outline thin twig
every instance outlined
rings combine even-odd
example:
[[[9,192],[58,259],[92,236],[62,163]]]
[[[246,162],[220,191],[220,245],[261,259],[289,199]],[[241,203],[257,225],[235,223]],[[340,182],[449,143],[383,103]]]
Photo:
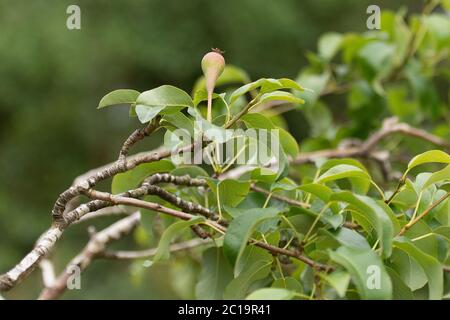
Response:
[[[151,249],[135,251],[106,251],[102,253],[99,257],[109,259],[125,260],[144,259],[153,257],[157,253],[157,248],[153,248]],[[180,251],[192,249],[204,245],[214,243],[211,239],[194,238],[183,242],[171,244],[168,250],[172,253]]]

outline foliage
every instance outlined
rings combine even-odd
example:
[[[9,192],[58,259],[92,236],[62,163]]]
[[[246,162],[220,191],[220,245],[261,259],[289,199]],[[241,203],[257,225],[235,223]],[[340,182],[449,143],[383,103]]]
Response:
[[[309,123],[312,137],[301,143],[303,152],[335,146],[347,137],[369,135],[384,117],[393,116],[412,125],[432,124],[432,133],[449,137],[448,103],[437,95],[436,82],[449,80],[447,56],[450,46],[450,39],[447,32],[448,16],[431,12],[436,4],[432,2],[426,4],[423,16],[412,16],[406,21],[404,12],[384,12],[382,19],[383,31],[358,34],[329,33],[319,38],[318,53],[308,55],[310,66],[301,71],[297,80],[264,78],[249,83],[244,72],[229,65],[219,82],[222,86],[245,82],[241,87],[214,96],[213,121],[209,124],[205,119],[205,98],[202,85],[197,85],[192,98],[180,89],[167,86],[140,93],[133,101],[126,101],[135,91],[116,91],[106,96],[99,105],[130,103],[142,124],[155,120],[165,124],[167,136],[178,127],[193,132],[197,138],[207,134],[205,128],[212,128],[224,134],[221,139],[206,138],[210,145],[224,144],[234,138],[224,131],[230,128],[259,129],[281,129],[281,154],[275,159],[280,168],[275,172],[261,166],[232,180],[216,180],[235,166],[223,164],[213,157],[220,151],[214,148],[210,166],[188,166],[189,170],[197,170],[207,182],[207,188],[200,192],[210,209],[219,213],[221,219],[229,221],[226,231],[211,229],[212,237],[220,237],[225,232],[224,239],[204,252],[201,275],[196,292],[197,298],[300,299],[345,298],[384,299],[422,297],[422,287],[428,287],[428,299],[441,299],[444,295],[444,270],[449,263],[449,209],[450,155],[440,150],[426,151],[413,158],[404,170],[396,189],[392,179],[380,181],[381,173],[354,159],[338,159],[327,161],[318,157],[312,165],[296,166],[295,159],[299,151],[296,141],[287,131],[277,109],[284,105],[304,114]],[[271,255],[254,245],[259,242],[283,248],[311,258],[315,262],[294,261],[295,255]],[[351,121],[347,127],[334,123],[330,103],[343,100],[348,106],[345,111]],[[265,200],[257,197],[252,186],[268,190]],[[428,172],[430,163],[445,163],[444,169]],[[387,142],[391,157],[402,154]],[[172,119],[173,114],[186,119],[181,126]],[[199,121],[203,126],[192,128],[185,125]],[[179,195],[189,197],[188,191],[181,187]],[[271,101],[276,101],[275,106],[263,108]],[[410,152],[422,146],[418,144],[411,147]],[[294,205],[285,198],[299,202]],[[380,182],[388,189],[379,187]]]
[[[449,268],[450,186],[450,156],[447,152],[450,134],[448,97],[439,96],[437,86],[449,83],[448,54],[450,49],[449,20],[445,14],[432,13],[437,2],[426,3],[423,15],[406,16],[405,12],[383,12],[381,31],[345,34],[331,33],[323,35],[318,42],[318,53],[308,53],[309,66],[301,71],[295,81],[287,78],[262,78],[252,82],[244,70],[228,65],[217,83],[224,92],[213,95],[212,122],[206,119],[206,97],[203,80],[199,78],[191,95],[176,86],[166,85],[142,92],[131,89],[120,89],[107,94],[99,103],[99,108],[120,105],[127,106],[130,117],[136,117],[147,128],[155,126],[164,130],[163,148],[178,151],[203,138],[209,162],[198,165],[186,164],[184,158],[178,157],[140,164],[113,176],[111,193],[117,196],[132,194],[132,190],[144,186],[155,174],[168,173],[172,176],[196,178],[197,184],[165,184],[160,187],[178,198],[174,201],[157,191],[143,200],[159,204],[151,210],[142,210],[144,215],[152,215],[162,206],[171,210],[189,211],[179,198],[202,207],[203,211],[190,211],[195,217],[182,221],[161,215],[160,221],[144,219],[135,233],[137,242],[145,243],[149,239],[157,239],[158,246],[151,263],[136,263],[135,268],[143,272],[162,264],[181,263],[171,254],[170,243],[188,241],[197,236],[188,229],[201,226],[214,241],[195,252],[201,255],[200,271],[195,274],[195,297],[201,299],[416,299],[420,298],[441,299],[448,295],[446,272]],[[243,173],[231,174],[242,167],[235,158],[224,160],[218,148],[242,137],[243,144],[237,153],[262,145],[244,130],[265,130],[278,130],[281,148],[277,151],[266,141],[264,145],[270,152],[270,159],[278,166],[274,169],[262,160]],[[407,131],[405,141],[393,136],[381,146],[364,147],[383,129],[389,129],[389,120],[379,129],[382,120],[392,116],[409,125],[429,130]],[[300,113],[306,120],[310,136],[298,143],[282,116],[283,112]],[[188,143],[176,135],[180,129],[194,139]],[[321,152],[332,150],[337,156],[327,159]],[[187,268],[198,256],[184,257]],[[205,210],[218,219],[198,216]],[[333,120],[340,116],[349,119],[347,123]],[[431,140],[441,149],[429,150]],[[388,155],[380,161],[380,151]],[[352,141],[353,136],[366,141]]]

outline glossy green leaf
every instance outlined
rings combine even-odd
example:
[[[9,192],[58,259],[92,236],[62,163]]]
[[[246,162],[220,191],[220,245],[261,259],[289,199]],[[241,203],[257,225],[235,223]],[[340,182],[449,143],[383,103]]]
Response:
[[[428,151],[416,156],[409,162],[407,170],[404,175],[405,176],[413,168],[422,164],[429,163],[445,163],[450,164],[450,155],[443,151],[437,150],[430,150],[432,151]]]
[[[445,181],[450,181],[450,165],[449,165],[445,167],[445,168],[430,175],[423,185],[422,190],[427,189],[430,185]]]
[[[125,104],[134,104],[137,98],[140,94],[138,91],[129,89],[119,89],[114,91],[113,91],[104,96],[99,103],[98,108],[99,109],[110,106],[114,105]]]
[[[149,122],[161,112],[167,108],[167,112],[173,112],[184,108],[193,106],[193,102],[191,98],[187,93],[180,89],[169,85],[164,85],[157,88],[141,93],[136,100],[136,113],[140,121],[143,123]]]
[[[363,179],[370,180],[370,176],[365,171],[358,167],[351,165],[341,164],[333,167],[328,170],[319,176],[317,180],[318,183],[322,183],[335,180],[347,178],[359,178]]]
[[[414,259],[423,269],[428,279],[429,299],[435,300],[437,299],[441,299],[443,295],[443,269],[441,264],[438,260],[431,256],[425,253],[415,246],[411,241],[404,237],[397,237],[394,242],[394,245],[398,248],[404,251]]]
[[[380,257],[376,253],[369,249],[364,249],[353,247],[346,247],[342,246],[335,251],[330,251],[330,258],[335,262],[341,265],[349,272],[361,298],[366,300],[391,299],[392,295],[392,284],[389,276]]]
[[[264,95],[280,89],[292,89],[300,91],[305,90],[298,83],[292,80],[283,78],[284,79],[270,79],[263,78],[247,84],[239,88],[233,92],[230,98],[230,103],[234,102],[240,97],[253,90],[260,88],[260,94]],[[283,92],[282,90],[278,92]],[[278,100],[283,100],[282,98]],[[262,100],[262,96],[260,100]]]
[[[272,92],[263,94],[260,98],[258,102],[263,103],[271,101],[285,101],[290,103],[299,104],[303,104],[306,102],[303,99],[298,97],[291,93],[283,91],[274,91]]]

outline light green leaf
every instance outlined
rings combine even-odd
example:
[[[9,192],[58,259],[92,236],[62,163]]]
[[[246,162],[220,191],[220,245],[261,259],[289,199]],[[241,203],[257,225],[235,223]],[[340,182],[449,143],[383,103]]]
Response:
[[[404,283],[413,291],[417,290],[425,286],[427,282],[427,277],[423,269],[410,255],[403,251],[397,248],[394,248],[392,255],[390,259],[392,268],[396,271],[401,278]]]
[[[270,101],[285,101],[290,103],[299,104],[304,104],[305,102],[306,101],[301,98],[297,97],[291,93],[283,91],[274,91],[272,92],[263,94],[259,99],[259,103],[264,103]]]
[[[365,171],[358,167],[351,165],[344,164],[340,164],[331,168],[324,173],[320,175],[316,182],[322,183],[335,180],[347,178],[359,178],[363,179],[370,180],[370,176]]]
[[[201,262],[202,270],[199,277],[199,281],[196,286],[196,299],[205,299],[218,300],[222,299],[224,291],[229,282],[233,279],[233,270],[223,255],[222,250],[219,248],[214,247],[206,250],[203,254],[202,263]]]
[[[363,194],[367,193],[371,183],[371,178],[369,174],[364,170],[359,167],[353,165],[343,164],[339,164],[332,167],[318,177],[316,181],[318,183],[323,183],[336,180],[343,179],[348,179],[351,181],[354,191],[358,193]]]
[[[158,173],[165,172],[169,172],[175,168],[175,167],[171,161],[165,159],[155,162],[148,163],[142,164],[137,166],[131,170],[123,173],[117,174],[113,179],[111,189],[113,194],[117,194],[122,193],[135,188],[139,186],[144,180],[146,178],[153,174]]]
[[[297,83],[302,83],[306,87],[312,89],[301,93],[297,93],[296,95],[302,98],[306,101],[306,106],[313,107],[319,98],[326,86],[330,77],[330,73],[326,72],[322,74],[314,74],[307,71],[301,73],[297,79]]]
[[[301,283],[296,279],[293,277],[287,276],[289,277],[280,278],[276,280],[272,283],[272,288],[281,288],[300,293],[303,293],[303,287]]]
[[[315,183],[311,183],[309,184],[304,184],[298,187],[298,189],[308,193],[312,194],[320,199],[325,202],[329,202],[328,201],[333,192],[330,188],[324,185],[319,184]]]
[[[205,220],[205,218],[201,216],[196,216],[190,220],[184,221],[179,221],[172,224],[164,231],[162,235],[158,245],[157,250],[153,259],[153,263],[160,261],[169,259],[170,255],[170,246],[172,239],[179,235],[183,231],[187,228],[193,225],[198,224]]]
[[[392,296],[392,284],[389,276],[385,269],[385,268],[381,259],[376,253],[369,249],[364,249],[353,247],[341,247],[334,251],[330,251],[330,258],[337,263],[343,266],[351,275],[352,279],[355,284],[362,299],[368,300],[379,299],[384,299],[389,300]]]
[[[140,94],[138,91],[129,89],[119,89],[114,91],[113,91],[104,96],[99,103],[98,109],[100,109],[109,106],[123,104],[134,104],[137,98]]]
[[[430,185],[438,183],[444,181],[450,181],[450,165],[449,165],[445,167],[445,168],[430,175],[423,185],[422,190],[423,190],[427,189]]]
[[[263,129],[270,130],[277,130],[280,142],[281,145],[286,153],[292,157],[296,157],[299,152],[299,147],[297,142],[293,136],[287,131],[281,128],[275,126],[270,119],[259,113],[250,113],[245,115],[240,119],[246,124],[247,128]]]
[[[329,274],[325,274],[319,273],[320,277],[324,279],[331,287],[333,287],[341,298],[345,297],[347,289],[351,279],[351,275],[347,272],[338,270],[333,272]]]
[[[249,113],[242,116],[241,120],[246,124],[247,128],[270,129],[275,129],[276,127],[269,118],[260,113]]]
[[[215,186],[209,182],[212,180],[208,179],[208,183],[210,186],[213,192],[219,200],[222,206],[226,205],[227,206],[234,207],[238,205],[247,195],[249,191],[250,187],[250,181],[243,181],[228,179],[223,180],[218,182],[219,183]]]
[[[441,236],[448,242],[450,242],[450,226],[440,226],[433,230],[433,233],[437,235]]]
[[[172,130],[174,129],[179,130],[183,130],[187,132],[190,135],[185,138],[191,138],[191,139],[195,137],[194,129],[194,125],[192,119],[188,118],[186,115],[181,112],[174,112],[176,113],[172,113],[164,115],[161,121],[161,125],[170,124],[169,129]]]
[[[302,91],[305,89],[298,84],[298,83],[292,80],[284,78],[280,79],[270,79],[263,78],[247,84],[235,90],[232,94],[230,98],[230,103],[234,102],[240,97],[247,93],[256,89],[260,88],[260,94],[264,95],[272,92],[276,90],[285,89],[292,89]],[[285,100],[283,99],[275,99],[278,100]],[[278,92],[283,92],[282,90]],[[262,100],[262,96],[260,100]]]
[[[434,300],[441,299],[443,295],[443,271],[441,263],[433,257],[425,253],[416,247],[411,241],[404,237],[397,237],[394,242],[394,245],[398,248],[404,251],[414,259],[423,269],[428,279],[429,299]]]
[[[394,235],[394,226],[390,216],[385,210],[383,206],[379,205],[376,201],[371,198],[364,196],[352,194],[350,191],[343,191],[341,192],[335,193],[330,197],[329,201],[339,201],[351,204],[351,209],[354,207],[355,211],[351,213],[354,215],[356,220],[358,220],[358,212],[364,219],[368,220],[376,231],[379,238],[383,257],[389,257],[392,251],[392,239]]]
[[[338,51],[340,46],[342,42],[343,37],[341,34],[333,32],[329,32],[331,33],[326,33],[320,37],[318,44],[318,50],[319,56],[323,58],[324,60],[329,61],[333,58]]]
[[[413,168],[422,164],[429,163],[445,163],[450,164],[450,155],[443,151],[437,150],[430,150],[432,151],[428,151],[416,156],[409,162],[407,170],[404,175],[405,176]]]
[[[167,108],[167,112],[174,112],[186,107],[193,107],[193,102],[191,98],[187,93],[180,89],[169,85],[164,85],[157,88],[141,93],[136,100],[136,113],[139,119],[143,124],[150,121],[163,110]]]
[[[224,241],[223,247],[224,253],[230,263],[236,267],[241,256],[246,246],[248,241],[257,225],[267,219],[273,218],[277,216],[279,212],[279,210],[275,208],[265,208],[256,210],[252,209],[232,220],[227,230]]]
[[[290,300],[295,296],[295,292],[294,292],[290,290],[279,288],[262,288],[264,289],[259,289],[253,292],[244,299],[249,300]]]

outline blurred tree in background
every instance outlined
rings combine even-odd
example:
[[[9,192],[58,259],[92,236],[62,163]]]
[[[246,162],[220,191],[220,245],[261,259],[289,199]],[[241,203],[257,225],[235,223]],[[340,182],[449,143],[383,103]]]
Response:
[[[366,7],[374,1],[358,0],[337,1],[333,0],[286,0],[266,2],[251,0],[208,1],[204,0],[177,1],[173,0],[129,1],[76,1],[81,8],[82,29],[71,31],[66,28],[66,8],[74,1],[25,1],[1,0],[0,6],[0,271],[6,270],[19,260],[29,249],[34,241],[49,224],[51,207],[59,192],[71,184],[73,178],[89,169],[111,161],[115,157],[123,138],[139,124],[128,118],[126,109],[99,114],[95,108],[104,94],[117,88],[134,88],[142,91],[164,84],[171,84],[189,91],[200,74],[199,58],[213,46],[226,50],[226,61],[246,70],[252,78],[265,77],[295,77],[307,63],[305,53],[316,50],[317,40],[322,33],[330,31],[343,32],[366,30]],[[92,266],[83,278],[83,287],[89,290],[67,292],[66,298],[182,298],[191,296],[195,266],[187,272],[179,272],[187,266],[181,263],[169,269],[160,268],[148,273],[142,281],[137,281],[135,290],[120,291],[129,287],[130,278],[116,276],[117,272],[126,272],[131,268],[129,263],[99,261]],[[69,231],[59,245],[55,260],[60,269],[73,254],[84,245],[88,236],[83,225]],[[33,298],[37,293],[39,276],[36,272],[30,280],[9,294],[15,298]],[[423,1],[375,1],[381,8],[397,10],[406,4],[409,12],[419,12]],[[289,124],[299,124],[292,131],[300,142],[307,132],[305,119],[301,113],[289,113]],[[162,273],[173,276],[183,274],[179,287],[168,286]],[[352,128],[354,135],[364,137],[371,126],[365,124]],[[144,148],[150,149],[161,143],[155,140],[143,142]],[[438,85],[436,95],[447,95],[449,90]],[[391,98],[395,99],[401,92],[391,91]],[[138,280],[139,274],[130,280]],[[22,200],[25,193],[28,201]]]

